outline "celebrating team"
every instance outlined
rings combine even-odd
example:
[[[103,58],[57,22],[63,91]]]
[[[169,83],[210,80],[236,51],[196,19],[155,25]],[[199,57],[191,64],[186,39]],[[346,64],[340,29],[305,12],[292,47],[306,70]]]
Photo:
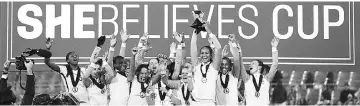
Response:
[[[98,57],[106,39],[104,35],[98,39],[97,44],[90,58],[90,64],[86,67],[81,67],[78,65],[79,57],[76,52],[69,52],[66,56],[67,65],[57,65],[50,61],[51,54],[50,50],[53,42],[48,40],[46,44],[47,50],[42,51],[38,55],[45,58],[45,64],[61,75],[67,92],[71,93],[77,98],[81,105],[238,105],[238,83],[244,81],[245,90],[244,94],[246,105],[269,105],[269,91],[270,83],[276,71],[278,64],[278,55],[277,46],[279,42],[279,38],[275,37],[271,42],[272,50],[272,65],[266,74],[266,66],[261,60],[255,60],[250,63],[249,71],[246,71],[242,57],[242,51],[240,45],[236,40],[234,34],[229,34],[229,43],[222,49],[221,45],[216,36],[211,31],[209,27],[209,23],[206,22],[203,26],[207,35],[210,46],[204,46],[200,48],[198,54],[197,41],[199,30],[194,30],[192,34],[190,47],[191,57],[191,62],[186,61],[185,56],[185,50],[186,46],[183,35],[175,32],[173,35],[177,42],[171,44],[169,57],[160,53],[157,58],[151,59],[146,65],[143,61],[145,54],[151,50],[147,34],[145,34],[140,38],[138,46],[131,49],[130,60],[125,59],[125,52],[127,48],[127,40],[129,36],[124,29],[120,33],[122,42],[119,55],[114,57],[114,52],[117,42],[115,34],[111,37],[109,50],[102,58]],[[226,57],[228,48],[231,52],[233,59]]]

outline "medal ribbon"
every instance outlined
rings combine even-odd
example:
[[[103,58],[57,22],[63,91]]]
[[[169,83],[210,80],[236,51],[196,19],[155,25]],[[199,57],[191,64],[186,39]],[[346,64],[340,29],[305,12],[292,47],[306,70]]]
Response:
[[[98,83],[95,78],[91,77],[93,76],[91,74],[90,77],[91,81],[99,88],[102,89],[106,86],[104,85],[106,84]]]
[[[206,78],[206,77],[210,64],[207,64],[206,67],[206,72],[204,74],[202,70],[203,64],[201,64],[200,68],[201,74],[202,72],[202,77],[205,78]]]
[[[80,71],[81,71],[79,67],[77,67],[78,73],[77,71],[76,81],[74,81],[74,77],[72,69],[70,66],[71,65],[66,65],[67,71],[68,72],[67,76],[70,75],[70,77],[73,87],[76,87],[78,83],[80,80],[80,73],[81,75]]]
[[[259,84],[256,84],[256,80],[254,76],[255,75],[252,75],[253,81],[254,86],[256,90],[256,92],[260,92],[259,91],[261,87],[263,77],[261,74],[259,80]]]
[[[158,89],[161,102],[162,101],[165,99],[166,93],[167,92],[163,92],[163,94],[160,89],[161,87],[161,82],[158,83]],[[169,89],[166,85],[166,89],[169,90],[170,88]]]
[[[184,89],[185,85],[183,85],[182,88],[182,94],[185,101],[188,101],[190,96],[190,92],[187,88],[186,97],[184,91],[185,87]]]
[[[226,89],[228,87],[229,79],[229,74],[227,74],[225,80],[225,84],[222,79],[222,75],[220,73],[220,81],[223,88]]]
[[[146,92],[146,88],[144,82],[141,82],[141,92],[145,93]]]

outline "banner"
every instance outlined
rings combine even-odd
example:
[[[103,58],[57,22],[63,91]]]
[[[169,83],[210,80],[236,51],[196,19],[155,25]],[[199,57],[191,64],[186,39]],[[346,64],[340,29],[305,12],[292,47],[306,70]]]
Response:
[[[355,65],[354,52],[354,2],[237,2],[175,2],[171,1],[167,2],[86,2],[8,2],[8,8],[9,14],[1,13],[1,15],[8,15],[7,18],[9,27],[7,37],[8,39],[7,58],[12,60],[27,48],[44,48],[46,38],[53,38],[54,42],[51,50],[53,54],[54,61],[60,64],[65,62],[65,56],[67,52],[74,51],[79,53],[82,64],[87,64],[92,51],[96,45],[97,38],[102,35],[109,35],[113,34],[118,35],[121,29],[126,29],[131,35],[127,43],[127,55],[131,54],[130,49],[136,45],[140,36],[145,32],[149,33],[152,50],[146,54],[147,58],[153,58],[160,54],[169,54],[169,46],[172,42],[176,42],[172,37],[173,32],[185,33],[186,37],[186,49],[188,52],[187,56],[190,56],[190,36],[193,29],[188,26],[194,21],[191,12],[195,10],[200,10],[205,13],[204,19],[210,22],[212,32],[217,35],[223,47],[228,41],[227,34],[235,34],[242,48],[245,63],[247,64],[254,59],[259,59],[264,60],[266,64],[271,62],[271,48],[270,41],[275,36],[282,38],[278,47],[280,64],[329,65]],[[209,44],[206,35],[198,35],[198,48]],[[121,37],[117,36],[118,43],[115,54],[119,52]],[[102,53],[108,49],[109,45],[109,38],[103,48]],[[41,63],[43,58],[37,57],[32,57]]]

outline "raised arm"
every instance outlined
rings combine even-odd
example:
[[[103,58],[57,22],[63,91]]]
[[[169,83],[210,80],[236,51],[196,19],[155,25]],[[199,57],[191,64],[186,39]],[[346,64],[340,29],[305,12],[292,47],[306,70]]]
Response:
[[[112,34],[110,42],[110,46],[109,51],[107,56],[108,58],[107,59],[107,63],[111,66],[109,67],[113,67],[113,58],[115,47],[117,43],[116,37],[117,36],[113,35]]]
[[[121,29],[120,36],[121,34],[121,39],[122,41],[120,50],[119,55],[120,56],[125,57],[126,49],[126,43],[130,35],[131,34],[127,34],[127,31],[123,29],[122,31]]]
[[[143,35],[139,40],[138,46],[136,47],[138,47],[137,52],[137,54],[135,58],[135,66],[137,66],[143,63],[144,56],[146,53],[146,51],[148,51],[150,47],[149,46],[147,33],[144,33]]]
[[[182,64],[183,56],[183,51],[185,47],[184,39],[184,35],[182,34],[174,33],[175,39],[182,44],[178,45],[177,49],[175,62],[174,72],[171,79],[178,79],[180,72],[180,68]]]
[[[280,39],[277,37],[276,37],[271,41],[272,49],[272,64],[269,72],[266,76],[267,80],[270,81],[272,80],[276,72],[278,65],[278,52],[277,47]]]
[[[103,61],[103,66],[101,67],[104,67],[106,72],[105,73],[105,82],[106,84],[110,84],[112,79],[113,77],[114,79],[115,74],[113,70],[109,64],[105,61]]]
[[[206,30],[209,35],[209,41],[211,41],[214,45],[215,46],[214,49],[214,59],[212,63],[213,67],[217,70],[218,70],[221,62],[222,54],[221,45],[216,36],[217,35],[214,35],[211,31],[209,27],[209,22],[207,22],[202,26],[204,26]]]
[[[50,68],[55,71],[59,73],[60,71],[60,67],[54,63],[52,62],[51,62],[50,58],[52,54],[50,51],[49,51],[52,45],[53,40],[48,39],[46,42],[46,46],[47,50],[39,49],[38,53],[37,54],[38,56],[43,57],[44,57],[44,63]]]
[[[192,34],[190,49],[191,55],[191,61],[193,66],[196,66],[198,62],[198,57],[197,42],[197,37],[196,30],[194,30]]]
[[[25,63],[25,65],[27,69],[27,73],[26,86],[25,93],[23,97],[21,105],[32,105],[32,103],[35,93],[35,79],[33,73],[33,68],[32,68],[34,63],[31,61],[27,63]]]
[[[240,45],[241,44],[237,43],[237,47],[239,51],[239,57],[240,71],[241,79],[242,77],[243,81],[247,81],[249,77],[249,76],[246,71],[243,61],[242,57],[243,57]],[[239,64],[235,64],[233,65],[237,65]]]
[[[176,43],[174,42],[173,41],[170,45],[170,49],[169,60],[170,58],[171,62],[174,62],[175,61],[176,51],[177,53],[176,47]]]
[[[239,56],[239,52],[240,52],[242,51],[237,48],[237,44],[233,41],[230,41],[229,44],[231,53],[232,53],[234,63],[233,64],[233,69],[232,73],[233,72],[232,74],[235,76],[233,77],[239,78],[240,74],[240,68],[241,68],[239,64],[240,64]]]
[[[229,52],[228,51],[229,47],[228,49],[228,45],[225,45],[223,49],[222,50],[222,57],[223,57],[227,56]]]
[[[138,52],[137,46],[136,48],[135,46],[132,50],[132,54],[130,62],[130,71],[127,77],[127,81],[130,82],[134,79],[136,67],[135,69],[135,57]]]

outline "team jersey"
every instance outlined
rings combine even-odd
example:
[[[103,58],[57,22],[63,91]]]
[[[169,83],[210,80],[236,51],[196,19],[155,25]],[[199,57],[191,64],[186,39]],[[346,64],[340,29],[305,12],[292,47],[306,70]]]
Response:
[[[171,104],[171,100],[168,95],[167,97],[166,94],[168,92],[162,93],[164,92],[160,92],[164,95],[164,99],[162,102],[161,100],[159,92],[160,88],[158,86],[159,82],[161,85],[161,87],[165,87],[166,85],[161,81],[160,80],[157,84],[153,85],[154,87],[154,92],[156,96],[155,97],[155,105],[158,106],[168,106],[173,104]],[[171,90],[170,92],[173,90],[169,89],[167,90]]]
[[[198,104],[202,105],[209,104],[215,104],[215,94],[217,75],[218,71],[214,69],[212,65],[210,64],[205,64],[201,66],[201,64],[198,64],[195,68],[193,86],[194,84],[194,88],[192,92],[192,95],[194,98],[195,99],[194,104]],[[208,68],[207,74],[206,74],[206,78],[203,78],[202,73],[200,68],[203,68],[202,69],[203,73],[206,73],[206,69],[207,65],[209,65]],[[206,82],[202,82],[205,80],[206,80]]]
[[[114,77],[109,85],[109,94],[110,98],[109,105],[127,105],[127,102],[129,98],[129,84],[130,84],[127,80],[127,78],[120,74],[116,73],[116,76]]]
[[[233,73],[228,73],[229,77],[229,81],[227,87],[229,92],[227,93],[228,94],[224,93],[224,89],[225,90],[221,84],[221,82],[222,80],[224,84],[225,83],[226,75],[224,75],[220,74],[217,76],[216,91],[216,104],[219,105],[238,105],[238,91],[237,86],[238,82],[238,78],[235,77],[231,74]],[[220,75],[222,76],[222,79],[220,79]]]
[[[92,105],[107,105],[108,103],[108,92],[107,88],[109,88],[105,85],[102,85],[100,89],[95,83],[100,82],[100,81],[94,78],[92,82],[88,88],[89,96],[89,104]],[[95,81],[97,82],[94,82]]]
[[[255,97],[256,93],[255,85],[253,83],[253,79],[251,75],[250,74],[248,81],[245,82],[245,92],[246,105],[254,106],[265,105],[269,105],[269,90],[270,84],[264,76],[263,77],[261,86],[259,92],[259,97]],[[260,83],[259,82],[260,75],[254,75],[256,80],[256,84]]]
[[[142,83],[138,82],[137,76],[136,78],[135,76],[132,82],[131,91],[128,102],[128,105],[143,105],[147,106],[148,104],[146,98],[147,97],[141,98],[141,84]],[[145,89],[147,86],[146,82],[144,85]]]
[[[84,102],[88,103],[89,102],[89,98],[87,89],[84,84],[83,81],[83,77],[86,70],[84,67],[80,67],[80,70],[76,70],[72,70],[74,78],[74,80],[76,80],[78,73],[78,71],[80,71],[80,79],[76,87],[73,86],[70,75],[68,75],[68,71],[66,66],[59,66],[60,70],[59,74],[61,74],[64,86],[65,86],[66,92],[72,93],[80,102]]]

